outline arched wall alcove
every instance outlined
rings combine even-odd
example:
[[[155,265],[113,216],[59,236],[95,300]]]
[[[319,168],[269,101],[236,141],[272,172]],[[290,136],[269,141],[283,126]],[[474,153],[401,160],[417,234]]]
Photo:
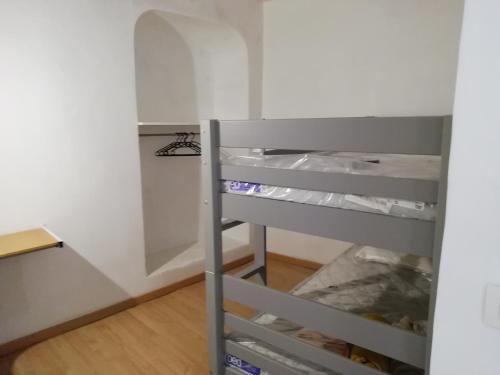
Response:
[[[250,105],[248,56],[247,47],[244,40],[238,32],[230,26],[222,24],[167,12],[161,11],[156,13],[181,34],[189,46],[193,57],[195,78],[198,101],[199,118],[224,118],[229,119],[248,118]]]
[[[162,120],[185,122],[194,122],[198,120],[198,113],[193,59],[190,47],[180,33],[154,11],[146,13],[140,17],[136,24],[135,33],[135,55],[137,106],[139,122],[152,122]]]
[[[241,35],[229,26],[213,22],[163,11],[148,11],[141,15],[136,24],[135,33],[135,48],[137,107],[139,122],[172,123],[196,123],[205,118],[249,118],[249,80],[247,47]],[[140,148],[142,183],[146,273],[150,275],[185,266],[203,260],[204,253],[200,243],[200,157],[165,158],[155,157],[154,152],[172,141],[172,137],[162,136],[140,137]],[[224,245],[226,251],[243,252],[246,247],[245,231],[240,229],[227,234]]]

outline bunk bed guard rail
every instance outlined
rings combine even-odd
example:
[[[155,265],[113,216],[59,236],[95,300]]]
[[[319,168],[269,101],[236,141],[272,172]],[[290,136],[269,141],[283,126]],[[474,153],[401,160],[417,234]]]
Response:
[[[258,244],[265,249],[265,227],[268,226],[415,254],[435,257],[434,268],[439,257],[442,227],[442,214],[434,222],[283,201],[223,193],[221,189],[221,180],[233,180],[319,191],[355,194],[440,203],[444,200],[445,190],[438,181],[416,179],[238,166],[220,165],[220,147],[359,152],[397,154],[444,155],[448,152],[451,117],[380,117],[312,119],[226,121],[209,120],[201,123],[203,186],[205,211],[206,271],[210,369],[213,374],[238,374],[237,370],[224,366],[224,354],[230,353],[275,375],[302,373],[281,363],[262,355],[224,337],[224,325],[286,351],[337,373],[370,375],[383,373],[372,368],[353,362],[346,358],[225,312],[222,299],[227,298],[296,323],[420,368],[425,368],[428,361],[430,340],[420,335],[284,293],[244,280],[248,276],[265,267],[265,260],[261,260],[254,268],[235,276],[223,275],[221,221],[222,217],[255,224]],[[430,323],[432,318],[434,296],[431,292]],[[442,175],[446,172],[447,160],[442,160]]]

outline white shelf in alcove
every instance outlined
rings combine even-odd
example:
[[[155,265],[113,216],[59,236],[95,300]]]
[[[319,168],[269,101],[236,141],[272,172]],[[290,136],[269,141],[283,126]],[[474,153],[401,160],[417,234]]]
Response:
[[[177,133],[184,132],[199,132],[199,124],[194,122],[138,122],[138,135],[156,135]]]

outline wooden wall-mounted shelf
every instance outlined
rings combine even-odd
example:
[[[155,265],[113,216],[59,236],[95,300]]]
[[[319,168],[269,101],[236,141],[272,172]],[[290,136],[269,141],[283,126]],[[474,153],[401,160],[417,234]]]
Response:
[[[29,230],[0,236],[0,259],[13,256],[46,249],[63,246],[63,242],[58,238],[43,228],[39,228],[35,229]]]

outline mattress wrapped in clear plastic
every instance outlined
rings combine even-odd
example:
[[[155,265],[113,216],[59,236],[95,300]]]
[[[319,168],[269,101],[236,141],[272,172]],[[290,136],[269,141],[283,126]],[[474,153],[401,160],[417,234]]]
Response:
[[[239,156],[223,155],[222,163],[232,165],[286,169],[306,170],[335,173],[341,173],[435,180],[439,179],[440,158],[433,156],[347,153],[320,152],[316,153],[285,155],[263,155]],[[435,219],[436,210],[434,204],[381,197],[371,197],[358,195],[329,192],[313,191],[254,183],[250,181],[224,181],[223,190],[228,193],[239,194],[325,206],[377,213],[401,217],[405,217],[431,221]]]
[[[365,316],[377,316],[386,324],[412,331],[420,335],[425,335],[432,274],[423,272],[417,261],[414,265],[402,264],[394,264],[394,259],[402,254],[395,252],[365,247],[353,246],[338,258],[305,280],[292,290],[291,294],[329,306],[340,310]],[[253,321],[275,331],[292,336],[315,346],[352,358],[353,346],[343,341],[300,326],[292,322],[267,313],[256,315]],[[227,337],[251,349],[309,375],[316,374],[332,374],[334,373],[263,342],[237,332],[233,332]],[[400,375],[422,375],[424,371],[389,358],[385,363],[389,366],[381,371],[391,374]],[[262,375],[273,375],[263,371],[258,373]]]

